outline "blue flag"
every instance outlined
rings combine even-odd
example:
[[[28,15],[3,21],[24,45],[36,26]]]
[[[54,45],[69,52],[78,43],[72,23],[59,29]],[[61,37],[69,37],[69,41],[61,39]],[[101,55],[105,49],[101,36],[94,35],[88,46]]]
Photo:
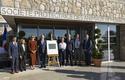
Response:
[[[2,47],[6,48],[5,47],[7,38],[7,29],[5,25],[4,30],[2,37]]]

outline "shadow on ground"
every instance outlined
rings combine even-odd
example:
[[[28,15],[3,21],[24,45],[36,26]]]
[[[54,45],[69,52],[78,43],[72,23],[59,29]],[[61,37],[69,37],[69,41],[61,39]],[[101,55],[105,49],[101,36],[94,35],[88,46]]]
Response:
[[[116,69],[125,69],[125,66],[109,66],[109,68]],[[107,68],[107,66],[102,66],[102,68]]]
[[[119,72],[114,72],[116,73],[112,72],[101,72],[103,73],[91,72],[82,71],[68,70],[56,70],[54,71],[58,73],[62,73],[66,74],[67,77],[77,78],[78,79],[79,78],[80,79],[84,78],[82,79],[93,80],[124,80],[125,78],[125,73]]]
[[[0,73],[5,72],[10,73],[11,71],[11,69],[9,68],[2,68],[4,69],[0,69]]]

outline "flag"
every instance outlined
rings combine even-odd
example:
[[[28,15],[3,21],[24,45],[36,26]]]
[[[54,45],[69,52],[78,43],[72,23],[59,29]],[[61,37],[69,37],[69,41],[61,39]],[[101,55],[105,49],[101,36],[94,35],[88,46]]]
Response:
[[[4,30],[2,37],[2,46],[4,49],[6,45],[7,35],[7,29],[5,25]]]

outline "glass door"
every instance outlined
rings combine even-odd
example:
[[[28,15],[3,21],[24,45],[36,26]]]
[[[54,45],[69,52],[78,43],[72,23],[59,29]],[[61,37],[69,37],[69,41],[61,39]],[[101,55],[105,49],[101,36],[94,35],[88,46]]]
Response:
[[[107,61],[114,60],[115,53],[116,51],[115,52],[116,44],[116,25],[110,24],[96,24],[96,27],[101,30],[101,35],[102,43],[101,43],[103,50],[104,55],[103,56],[103,61]]]

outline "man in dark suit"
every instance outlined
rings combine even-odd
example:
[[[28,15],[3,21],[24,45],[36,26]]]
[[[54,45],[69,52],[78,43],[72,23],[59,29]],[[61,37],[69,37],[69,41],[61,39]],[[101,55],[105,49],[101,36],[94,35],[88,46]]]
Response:
[[[86,65],[91,65],[91,60],[92,48],[92,41],[90,39],[88,34],[86,34],[86,38],[83,43],[83,47],[85,55],[85,61]]]
[[[67,43],[66,50],[66,65],[68,65],[68,62],[72,67],[73,65],[73,54],[74,50],[73,45],[73,41],[71,39],[71,35],[69,34],[68,33],[67,38],[66,45]]]
[[[42,33],[41,38],[41,39],[39,43],[39,49],[40,61],[41,67],[39,68],[43,68],[44,67],[45,69],[46,65],[46,55],[47,57],[46,50],[46,43],[44,35]]]
[[[18,45],[17,40],[16,42],[17,38],[15,37],[13,37],[13,41],[11,43],[10,41],[9,48],[9,55],[12,62],[11,68],[12,70],[12,74],[16,73],[14,72],[18,73],[18,64],[19,58]]]
[[[27,48],[25,44],[25,40],[23,39],[21,39],[19,46],[19,58],[20,56],[19,60],[19,64],[20,62],[19,67],[21,72],[24,71],[26,71],[26,60],[27,52]]]

